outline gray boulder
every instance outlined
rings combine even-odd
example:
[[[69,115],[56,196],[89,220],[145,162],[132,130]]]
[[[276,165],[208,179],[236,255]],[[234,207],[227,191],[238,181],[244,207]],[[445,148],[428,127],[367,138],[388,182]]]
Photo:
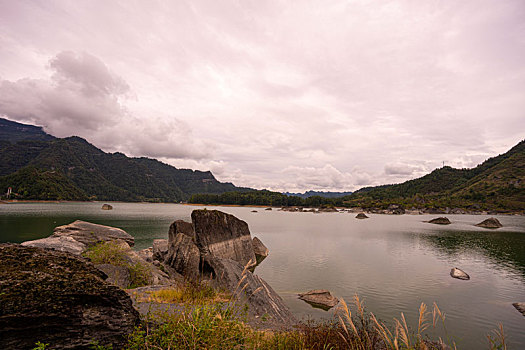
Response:
[[[256,260],[251,237],[248,225],[245,221],[239,219],[232,215],[215,210],[194,210],[191,215],[195,233],[196,243],[202,254],[211,254],[217,257],[231,259],[238,262],[244,266],[255,266]]]
[[[111,346],[115,349],[123,348],[127,342],[127,338],[139,321],[139,314],[133,307],[129,296],[121,289],[105,281],[106,275],[84,259],[71,254],[47,249],[10,244],[0,244],[0,349],[32,349],[37,341],[49,343],[51,349],[90,349],[94,341],[104,346]]]
[[[191,237],[183,233],[177,233],[174,237],[170,235],[168,251],[165,258],[164,263],[174,269],[178,273],[186,277],[187,278],[194,279],[198,277],[200,273],[199,269],[200,259],[200,253],[199,249]]]
[[[356,216],[357,219],[364,219],[369,218],[366,214],[361,212],[362,213],[358,213]]]
[[[192,238],[195,238],[195,234],[193,226],[193,224],[182,220],[177,220],[171,224],[168,233],[168,238],[169,240],[173,240],[178,233],[182,233],[187,235]]]
[[[168,240],[164,239],[156,239],[154,240],[153,241],[152,252],[153,256],[153,260],[157,260],[161,262],[164,261],[166,256],[167,256],[168,250]]]
[[[109,264],[96,264],[95,267],[99,270],[105,273],[107,277],[106,281],[123,289],[128,288],[131,283],[131,279],[130,272],[128,268],[123,266],[117,266]]]
[[[504,226],[499,222],[499,221],[497,218],[491,217],[475,225],[475,226],[479,227],[495,229],[496,228],[500,228]]]
[[[296,322],[295,318],[278,294],[261,278],[242,266],[239,262],[224,258],[219,258],[208,255],[204,257],[205,266],[215,277],[215,282],[218,286],[232,293],[234,299],[248,306],[248,313],[256,318],[264,316],[268,317],[273,325],[277,327],[288,327],[292,325]]]
[[[257,263],[258,264],[264,260],[269,254],[269,250],[262,242],[258,237],[254,237],[252,240],[253,249],[256,257]]]
[[[328,310],[337,305],[339,302],[338,298],[334,297],[328,290],[312,290],[305,293],[299,294],[299,299],[300,299],[308,303],[314,307],[323,309]]]
[[[470,278],[470,276],[462,270],[456,267],[451,269],[450,274],[451,277],[462,280],[469,280]]]
[[[451,224],[450,220],[448,218],[444,217],[437,217],[439,218],[435,218],[429,221],[428,222],[428,223],[435,224],[443,225],[447,225]]]
[[[27,246],[31,246],[69,252],[75,254],[80,254],[88,248],[93,246],[100,242],[105,242],[110,241],[121,240],[125,242],[130,246],[134,246],[134,238],[123,230],[118,228],[90,223],[78,220],[68,225],[60,226],[55,228],[53,234],[46,238],[31,241],[23,242],[22,245]]]

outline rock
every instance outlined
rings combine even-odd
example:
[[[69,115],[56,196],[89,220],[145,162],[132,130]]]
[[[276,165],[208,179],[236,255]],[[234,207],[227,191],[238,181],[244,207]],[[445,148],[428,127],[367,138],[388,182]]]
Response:
[[[252,240],[253,249],[256,257],[257,263],[258,264],[264,260],[269,254],[269,250],[262,242],[258,237],[254,237]]]
[[[253,213],[257,213],[259,211],[255,210],[250,211]]]
[[[134,246],[134,238],[123,230],[116,228],[78,220],[68,225],[60,226],[55,228],[53,234],[46,238],[31,241],[23,242],[22,245],[27,246],[32,246],[69,252],[75,254],[79,254],[88,248],[95,245],[100,242],[119,240],[126,242],[130,246]]]
[[[273,208],[269,207],[264,210],[268,211],[271,211],[272,209]]]
[[[103,204],[102,209],[103,210],[111,210],[114,208],[110,205],[108,204]]]
[[[338,304],[339,300],[335,297],[327,290],[312,290],[306,293],[299,294],[299,299],[303,300],[308,303],[314,307],[320,308],[326,310],[328,310]]]
[[[168,234],[168,238],[169,240],[173,240],[177,234],[178,233],[182,233],[187,235],[192,238],[195,238],[195,234],[193,226],[193,224],[182,220],[177,220],[171,224],[169,230]]]
[[[152,252],[153,254],[153,260],[157,260],[161,262],[164,261],[166,256],[167,256],[168,250],[168,240],[164,239],[154,239],[153,242]]]
[[[463,280],[469,280],[470,278],[470,276],[466,273],[460,269],[455,267],[451,269],[450,274],[451,277]]]
[[[450,220],[448,218],[444,217],[437,217],[439,218],[435,218],[429,221],[428,222],[428,223],[435,224],[443,225],[447,225],[451,224]]]
[[[500,228],[504,226],[499,222],[499,220],[493,217],[492,217],[485,220],[480,223],[476,224],[475,226],[479,227],[495,229],[496,228]]]
[[[146,248],[137,252],[140,258],[148,262],[153,262],[153,248],[151,247],[147,248]]]
[[[460,208],[454,208],[450,210],[450,213],[453,214],[464,214],[468,213],[464,210]]]
[[[131,278],[130,273],[128,268],[123,266],[116,266],[109,264],[98,264],[94,266],[99,270],[105,273],[107,277],[106,281],[123,289],[128,288],[131,283]]]
[[[513,303],[512,305],[521,313],[525,316],[525,303]]]
[[[423,209],[423,213],[424,212],[428,214],[445,214],[445,211],[441,209],[437,208],[434,208],[433,207],[429,208]]]
[[[358,213],[355,218],[359,219],[363,219],[370,218],[367,215],[361,212],[362,213]]]
[[[230,214],[215,210],[194,210],[191,215],[196,239],[195,241],[202,255],[211,254],[218,257],[231,259],[240,263],[244,266],[255,266],[256,262],[256,258],[253,250],[252,241],[248,225],[245,221],[241,220]]]
[[[239,262],[224,258],[219,258],[208,255],[204,257],[206,267],[215,277],[215,282],[219,288],[223,288],[230,292],[235,299],[248,306],[248,313],[256,318],[264,316],[268,317],[276,327],[289,327],[296,322],[295,318],[278,294],[261,278],[242,266]]]
[[[401,215],[405,214],[405,209],[400,206],[395,204],[390,204],[387,209],[389,213],[390,213],[394,215]]]
[[[94,341],[104,346],[111,346],[115,349],[123,348],[127,341],[128,334],[132,332],[139,321],[139,314],[132,306],[131,300],[125,292],[105,281],[106,275],[84,259],[71,254],[51,250],[12,244],[0,244],[0,349],[32,349],[37,341],[49,343],[51,349],[89,349]]]
[[[181,233],[177,233],[176,237],[170,236],[168,252],[164,261],[166,265],[170,266],[172,268],[178,273],[190,279],[196,279],[200,273],[199,269],[200,259],[200,251],[196,244],[194,243],[192,238],[185,234]]]

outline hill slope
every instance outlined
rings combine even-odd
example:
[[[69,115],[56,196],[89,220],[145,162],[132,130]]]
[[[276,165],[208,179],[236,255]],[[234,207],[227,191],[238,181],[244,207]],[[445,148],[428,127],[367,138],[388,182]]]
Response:
[[[401,184],[381,186],[362,189],[349,196],[343,197],[345,203],[352,206],[375,207],[384,207],[394,203],[406,206],[423,207],[483,207],[489,209],[496,208],[514,210],[525,210],[525,141],[519,143],[506,153],[489,159],[472,169],[456,169],[449,167],[445,167],[435,170],[429,174],[417,179],[407,181]]]
[[[189,169],[179,169],[150,158],[130,158],[121,153],[106,153],[80,137],[55,138],[43,132],[41,128],[24,125],[0,119],[6,126],[0,134],[0,193],[4,193],[11,186],[20,199],[49,199],[82,200],[88,199],[132,201],[158,201],[169,202],[187,200],[192,193],[220,193],[237,190],[244,191],[248,189],[237,187],[230,183],[222,183],[216,180],[211,172],[194,171]]]

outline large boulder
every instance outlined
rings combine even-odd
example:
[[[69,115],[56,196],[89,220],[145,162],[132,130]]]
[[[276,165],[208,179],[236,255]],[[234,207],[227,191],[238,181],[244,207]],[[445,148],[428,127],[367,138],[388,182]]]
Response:
[[[299,299],[300,299],[308,303],[314,307],[323,309],[328,310],[333,307],[337,305],[339,302],[338,298],[334,297],[328,290],[312,290],[305,293],[299,294]]]
[[[134,246],[134,238],[122,229],[77,220],[70,224],[56,227],[52,235],[46,238],[30,241],[23,242],[22,245],[26,246],[30,246],[63,251],[75,254],[80,254],[88,248],[102,242],[121,240],[125,242],[130,246]]]
[[[273,327],[279,328],[280,327],[287,328],[296,323],[295,318],[278,294],[261,278],[253,273],[238,262],[227,258],[221,258],[208,255],[204,257],[205,270],[212,273],[215,277],[215,282],[217,286],[230,292],[235,300],[248,306],[248,313],[256,318],[264,316],[268,318]]]
[[[202,255],[211,254],[216,257],[231,259],[238,262],[244,266],[255,266],[256,260],[251,237],[248,225],[245,221],[239,219],[232,215],[216,210],[194,210],[191,215],[195,234],[195,241]]]
[[[496,228],[500,228],[504,226],[499,222],[499,221],[497,218],[491,217],[475,225],[475,226],[479,227],[495,229]]]
[[[179,233],[174,236],[170,235],[168,251],[165,257],[164,263],[174,269],[178,273],[190,279],[196,279],[199,275],[200,253],[199,249],[191,237],[183,233]]]
[[[181,220],[177,220],[171,224],[168,233],[169,240],[174,240],[175,236],[179,233],[182,233],[192,238],[195,238],[195,234],[194,230],[193,225],[192,223]]]
[[[139,321],[139,314],[133,307],[129,296],[123,291],[105,281],[106,275],[85,260],[72,254],[50,250],[11,244],[0,244],[0,349],[32,349],[36,342],[48,343],[52,349],[91,349],[93,342],[116,349],[124,348],[128,334],[132,332]]]

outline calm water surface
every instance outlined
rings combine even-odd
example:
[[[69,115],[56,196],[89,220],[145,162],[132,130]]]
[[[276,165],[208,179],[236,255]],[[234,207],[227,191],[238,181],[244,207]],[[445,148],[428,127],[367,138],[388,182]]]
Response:
[[[453,225],[440,226],[423,223],[436,216],[402,216],[372,215],[366,220],[356,220],[353,214],[331,213],[316,214],[258,210],[252,214],[253,208],[225,207],[212,207],[235,215],[249,223],[252,234],[258,236],[270,250],[270,256],[256,269],[256,273],[268,281],[299,318],[331,317],[332,313],[313,308],[296,298],[296,293],[318,288],[329,289],[336,295],[350,302],[356,293],[365,301],[365,306],[381,320],[388,322],[404,313],[409,324],[415,325],[417,321],[417,309],[422,301],[431,306],[435,301],[446,315],[447,335],[442,330],[431,334],[455,340],[461,350],[487,348],[486,335],[501,322],[504,326],[511,349],[525,349],[525,318],[510,305],[514,302],[525,302],[525,216],[497,216],[505,227],[495,231],[475,227],[485,216],[461,215],[448,215]],[[147,248],[155,238],[167,238],[169,224],[177,219],[190,220],[191,210],[201,207],[171,204],[113,203],[114,209],[110,211],[100,210],[101,203],[17,203],[13,204],[0,204],[0,242],[17,242],[49,236],[55,226],[66,224],[78,219],[122,228],[135,237],[136,249]],[[456,265],[471,275],[471,281],[461,281],[449,277],[449,270]]]

